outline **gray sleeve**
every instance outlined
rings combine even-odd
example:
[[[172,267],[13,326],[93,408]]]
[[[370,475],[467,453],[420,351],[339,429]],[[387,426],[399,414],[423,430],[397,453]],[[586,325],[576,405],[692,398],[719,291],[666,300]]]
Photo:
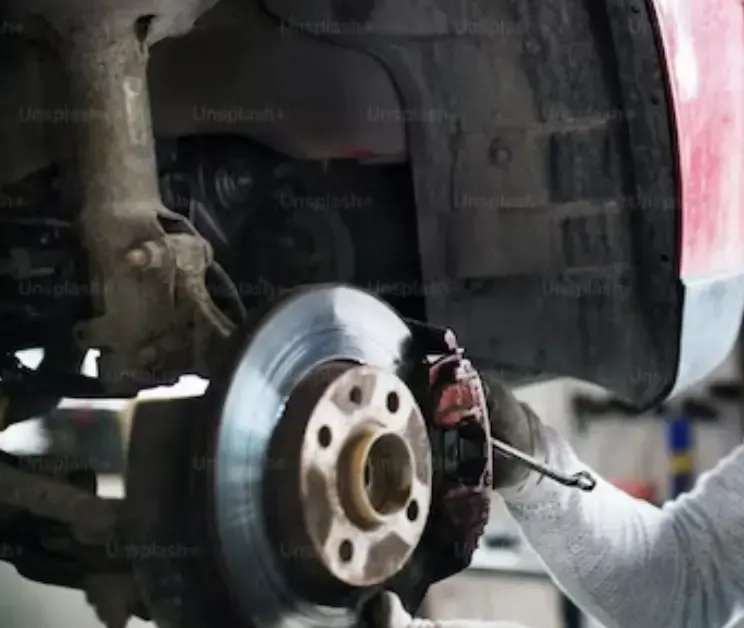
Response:
[[[691,493],[660,508],[633,498],[601,479],[593,493],[584,493],[532,475],[520,488],[501,491],[510,511],[560,587],[586,612],[610,628],[722,628],[743,611],[744,595],[744,446],[740,446],[711,472],[702,476]],[[542,457],[555,466],[571,472],[586,468],[578,460],[565,440],[549,427],[544,427]]]

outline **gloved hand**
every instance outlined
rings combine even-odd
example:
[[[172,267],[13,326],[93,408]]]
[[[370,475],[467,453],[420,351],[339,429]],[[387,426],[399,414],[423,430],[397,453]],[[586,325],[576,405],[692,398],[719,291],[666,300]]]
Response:
[[[491,429],[491,436],[508,444],[530,455],[536,453],[541,423],[539,418],[529,406],[518,401],[510,388],[488,373],[480,373],[485,389]],[[529,469],[513,460],[494,452],[493,459],[493,489],[516,487],[526,480],[531,473]]]

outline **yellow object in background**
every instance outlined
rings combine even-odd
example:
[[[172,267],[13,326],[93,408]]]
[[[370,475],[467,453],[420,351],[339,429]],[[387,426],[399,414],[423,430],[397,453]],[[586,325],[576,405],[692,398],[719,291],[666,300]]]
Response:
[[[694,468],[694,463],[693,456],[689,453],[677,453],[670,455],[669,461],[670,467],[671,474],[689,474],[693,472]]]

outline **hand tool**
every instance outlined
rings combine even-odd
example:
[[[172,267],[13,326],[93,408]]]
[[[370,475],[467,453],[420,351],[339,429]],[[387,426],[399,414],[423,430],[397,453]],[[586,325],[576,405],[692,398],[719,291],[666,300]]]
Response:
[[[588,471],[582,471],[569,475],[538,461],[531,456],[491,436],[490,443],[495,453],[511,458],[519,462],[525,466],[565,486],[578,488],[586,492],[591,492],[596,486],[596,480]]]

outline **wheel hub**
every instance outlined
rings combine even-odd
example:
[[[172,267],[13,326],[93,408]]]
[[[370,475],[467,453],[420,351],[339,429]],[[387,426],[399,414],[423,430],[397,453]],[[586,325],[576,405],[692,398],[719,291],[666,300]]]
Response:
[[[301,432],[301,438],[295,441],[282,439],[279,458],[289,462],[283,467],[297,476],[303,523],[313,557],[297,553],[302,559],[298,567],[305,570],[308,558],[315,558],[330,576],[343,583],[358,587],[379,584],[396,574],[404,565],[421,537],[429,508],[431,475],[430,451],[424,419],[414,397],[404,382],[394,374],[375,367],[334,362],[320,367],[299,384],[287,404],[282,420]],[[296,531],[288,531],[290,536],[296,536]],[[281,485],[288,485],[286,476]]]

